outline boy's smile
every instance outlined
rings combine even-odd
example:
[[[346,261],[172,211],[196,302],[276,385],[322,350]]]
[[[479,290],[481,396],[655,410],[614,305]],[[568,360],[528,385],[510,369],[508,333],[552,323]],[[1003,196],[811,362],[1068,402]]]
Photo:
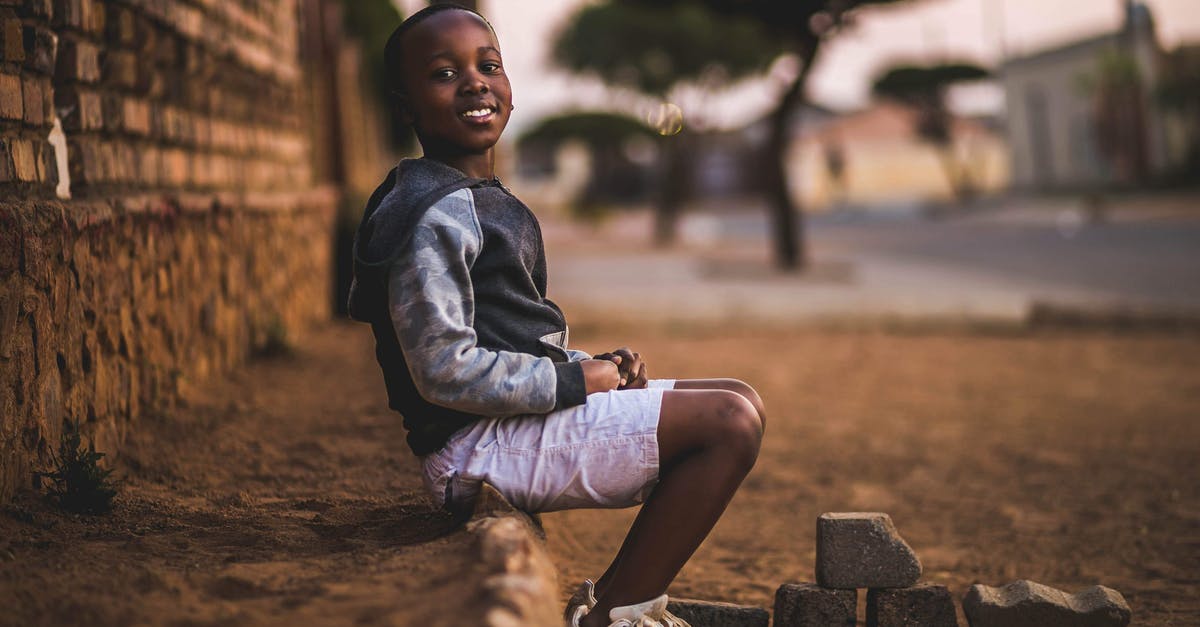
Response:
[[[478,16],[466,11],[448,10],[430,17],[414,27],[404,39],[403,104],[427,156],[447,163],[473,176],[491,176],[490,167],[491,150],[506,126],[512,106],[510,84],[504,72],[497,40],[493,32]]]

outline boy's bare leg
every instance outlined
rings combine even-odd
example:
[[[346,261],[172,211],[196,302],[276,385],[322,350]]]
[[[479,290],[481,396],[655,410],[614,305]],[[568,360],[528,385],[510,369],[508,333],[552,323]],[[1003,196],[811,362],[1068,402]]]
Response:
[[[764,403],[755,389],[744,382],[736,379],[726,378],[718,379],[680,379],[675,381],[674,390],[726,390],[737,393],[747,399],[755,407],[765,432],[766,422],[766,413]]]
[[[681,379],[675,381],[674,390],[724,390],[737,393],[742,396],[754,406],[764,431],[766,424],[766,416],[764,404],[761,398],[753,387],[737,379],[721,378],[723,379]],[[624,556],[630,543],[628,539],[636,534],[641,520],[640,514],[631,527],[630,531],[617,554],[606,571],[595,583],[594,593],[598,597],[605,593],[614,572]]]
[[[581,622],[586,627],[607,626],[610,608],[644,602],[661,595],[712,528],[757,457],[762,435],[762,424],[757,408],[741,394],[722,389],[677,389],[664,392],[658,430],[661,469],[659,481],[637,516],[613,565],[603,579],[604,587],[598,589],[598,604]]]

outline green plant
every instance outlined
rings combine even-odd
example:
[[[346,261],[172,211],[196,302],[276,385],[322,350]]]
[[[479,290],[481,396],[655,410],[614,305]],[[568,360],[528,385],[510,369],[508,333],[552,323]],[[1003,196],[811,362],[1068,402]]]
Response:
[[[279,316],[275,315],[268,320],[263,332],[264,339],[262,344],[255,352],[255,356],[263,358],[288,357],[294,355],[294,347],[289,337],[287,327]]]
[[[118,492],[118,483],[109,477],[113,470],[101,468],[98,463],[106,454],[95,450],[94,442],[89,441],[85,450],[82,444],[82,438],[78,423],[69,423],[61,436],[57,455],[51,453],[54,471],[36,474],[50,480],[48,494],[59,506],[71,512],[93,514],[106,513],[112,509],[112,500]]]

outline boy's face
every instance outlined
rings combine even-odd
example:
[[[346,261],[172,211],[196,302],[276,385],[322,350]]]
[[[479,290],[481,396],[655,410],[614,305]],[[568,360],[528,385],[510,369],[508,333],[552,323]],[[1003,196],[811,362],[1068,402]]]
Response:
[[[493,32],[479,17],[467,11],[449,10],[430,16],[407,33],[403,41],[404,75],[404,108],[427,154],[481,154],[487,152],[498,140],[507,123],[512,106],[510,85],[502,65],[498,42]]]

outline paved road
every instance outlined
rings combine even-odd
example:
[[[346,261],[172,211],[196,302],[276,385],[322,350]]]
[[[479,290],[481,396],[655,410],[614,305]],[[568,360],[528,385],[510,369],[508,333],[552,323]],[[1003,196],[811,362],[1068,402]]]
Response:
[[[1135,220],[1094,224],[1083,223],[1066,213],[1057,218],[1041,222],[1006,220],[1002,214],[989,218],[936,221],[916,220],[888,223],[871,221],[815,224],[812,237],[829,244],[856,248],[871,254],[913,259],[1063,287],[1072,290],[1085,290],[1122,304],[1187,308],[1200,307],[1200,220]]]
[[[671,253],[625,252],[617,256],[589,246],[590,252],[574,252],[569,245],[551,245],[551,296],[569,305],[659,317],[689,318],[906,317],[977,317],[1022,319],[1035,303],[1200,312],[1200,212],[1177,202],[1167,211],[1115,207],[1101,223],[1089,223],[1075,206],[1060,204],[1007,206],[951,218],[929,219],[912,212],[822,214],[809,222],[814,270],[802,276],[786,276],[771,272],[766,264],[766,220],[761,212],[689,214],[682,225],[684,248]],[[639,224],[630,221],[610,227],[605,235],[626,243]]]

